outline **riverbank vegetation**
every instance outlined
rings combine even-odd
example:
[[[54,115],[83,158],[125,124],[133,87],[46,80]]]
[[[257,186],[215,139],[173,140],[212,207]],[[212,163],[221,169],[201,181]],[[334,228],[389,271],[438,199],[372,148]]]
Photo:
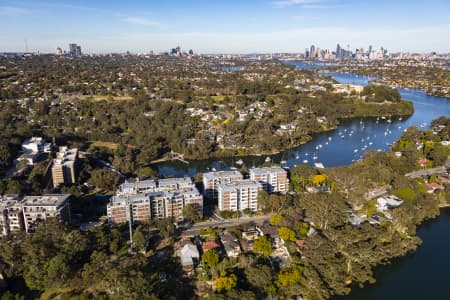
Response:
[[[427,65],[423,62],[399,61],[394,60],[392,61],[377,61],[371,62],[366,65],[357,64],[353,65],[347,63],[345,66],[340,66],[335,70],[342,72],[346,72],[358,74],[366,76],[377,77],[371,82],[387,86],[424,90],[427,94],[436,96],[450,98],[450,70],[440,66],[434,65],[431,63]]]
[[[0,171],[5,172],[17,156],[22,140],[33,135],[39,135],[60,145],[69,144],[84,151],[98,153],[103,156],[118,170],[127,175],[137,175],[138,170],[156,159],[164,158],[172,151],[183,154],[186,159],[197,159],[254,154],[272,154],[306,143],[313,134],[335,128],[341,118],[358,118],[370,116],[409,115],[413,113],[412,104],[399,100],[393,90],[381,87],[365,92],[361,95],[334,93],[332,79],[318,76],[313,71],[301,70],[277,61],[246,62],[240,61],[241,68],[235,71],[226,71],[216,67],[222,63],[212,58],[194,58],[190,60],[163,56],[142,57],[113,55],[109,57],[92,57],[74,58],[43,55],[20,59],[0,57],[0,65],[6,65],[9,73],[0,77]]]
[[[84,232],[49,221],[38,228],[37,233],[22,236],[19,240],[3,238],[0,242],[0,261],[9,284],[8,297],[19,297],[48,299],[59,298],[75,299],[79,297],[109,299],[137,298],[154,299],[184,299],[205,297],[212,299],[284,299],[299,295],[306,299],[327,299],[334,295],[347,295],[353,287],[375,282],[373,267],[389,263],[393,259],[415,250],[422,242],[416,235],[417,227],[425,220],[438,217],[440,200],[448,198],[448,187],[431,193],[423,187],[430,182],[436,182],[440,179],[434,175],[414,177],[404,175],[423,169],[421,158],[431,161],[431,166],[443,165],[450,154],[449,147],[441,148],[442,142],[449,141],[450,119],[443,117],[432,122],[432,131],[421,131],[414,127],[409,128],[389,152],[368,152],[362,160],[349,166],[321,169],[299,166],[290,170],[291,193],[284,195],[262,193],[258,200],[265,213],[272,213],[270,224],[275,227],[289,254],[288,264],[274,264],[271,259],[273,238],[265,235],[254,243],[253,250],[232,259],[211,249],[202,258],[204,271],[200,270],[191,278],[183,277],[180,264],[175,256],[175,229],[169,220],[139,226],[133,234],[138,252],[128,253],[126,228],[103,226]],[[403,204],[390,212],[392,217],[374,225],[367,222],[353,226],[349,221],[351,214],[375,214],[373,199],[366,197],[368,190],[384,188],[403,199]],[[219,227],[201,230],[200,235],[208,241],[215,241],[223,234]],[[228,229],[239,238],[252,226],[248,224]]]

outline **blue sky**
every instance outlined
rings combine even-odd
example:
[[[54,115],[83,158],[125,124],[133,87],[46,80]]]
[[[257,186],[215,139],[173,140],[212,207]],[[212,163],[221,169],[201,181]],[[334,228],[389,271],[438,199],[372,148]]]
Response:
[[[194,0],[124,1],[108,0],[74,1],[0,0],[0,51],[24,51],[26,38],[30,51],[53,52],[57,46],[67,49],[70,42],[80,43],[84,52],[120,52],[129,50],[133,52],[164,51],[179,45],[184,49],[192,49],[196,52],[205,53],[295,52],[299,52],[313,44],[322,48],[335,48],[337,43],[353,49],[372,45],[377,48],[383,46],[392,51],[450,52],[450,1],[446,0],[375,0],[370,1],[358,0],[236,0],[218,1]]]

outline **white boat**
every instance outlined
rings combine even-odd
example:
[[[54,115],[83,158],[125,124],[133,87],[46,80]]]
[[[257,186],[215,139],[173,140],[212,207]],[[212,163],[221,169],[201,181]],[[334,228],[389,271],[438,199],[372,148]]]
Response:
[[[287,162],[286,160],[283,160],[279,163],[284,164],[288,163]]]
[[[271,158],[270,157],[266,157],[265,162],[271,162]]]
[[[319,157],[315,156],[314,155],[313,160],[317,160],[318,158]]]
[[[217,171],[214,167],[210,169],[214,172]]]
[[[303,160],[303,163],[306,163],[304,164],[308,163],[308,160],[304,159],[306,160]]]
[[[401,117],[400,116],[398,120],[401,121],[404,119]]]
[[[316,163],[314,164],[316,168],[321,168],[321,169],[325,168],[323,164],[321,163]]]
[[[354,153],[357,153],[358,151],[358,149],[354,149]]]
[[[235,167],[230,167],[230,170],[234,170],[233,171],[238,169]]]
[[[243,160],[242,159],[238,159],[240,160],[236,161],[236,164],[241,165],[243,164]]]

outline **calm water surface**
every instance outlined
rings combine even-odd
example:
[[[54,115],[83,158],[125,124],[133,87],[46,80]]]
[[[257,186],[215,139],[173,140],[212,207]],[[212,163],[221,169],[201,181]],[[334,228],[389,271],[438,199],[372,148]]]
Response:
[[[356,160],[361,159],[364,153],[369,150],[388,150],[391,144],[399,138],[407,127],[412,125],[424,128],[428,128],[430,122],[440,116],[450,116],[450,100],[444,98],[429,96],[420,91],[399,89],[402,97],[414,103],[415,111],[413,115],[407,118],[392,118],[390,124],[387,119],[373,119],[344,120],[336,130],[315,135],[312,141],[307,144],[277,155],[270,156],[272,162],[279,163],[286,160],[285,166],[291,167],[302,164],[313,165],[320,162],[326,167],[347,165]],[[225,170],[239,166],[235,163],[240,158],[216,160],[207,160],[193,161],[189,164],[178,162],[167,162],[157,166],[160,176],[182,176],[186,175],[193,176],[199,172],[204,172],[212,169]],[[341,83],[353,83],[363,85],[368,85],[368,78],[351,74],[345,74],[327,73]],[[248,156],[241,158],[247,167],[258,166],[264,163],[266,156]],[[304,64],[298,66],[303,68]],[[313,67],[308,64],[308,68]]]
[[[395,300],[403,299],[412,300],[425,300],[450,299],[450,261],[449,257],[450,249],[450,242],[447,237],[450,230],[450,209],[441,209],[441,217],[423,224],[418,231],[418,236],[423,240],[423,244],[415,252],[411,254],[393,261],[391,265],[379,267],[375,273],[377,280],[375,284],[366,286],[362,289],[354,289],[349,296],[332,298],[335,300]]]
[[[343,121],[337,129],[331,132],[323,133],[314,136],[312,141],[307,144],[279,155],[271,156],[272,161],[278,163],[283,160],[290,167],[304,163],[310,165],[320,162],[327,166],[337,166],[350,164],[355,160],[361,158],[364,152],[371,150],[388,150],[391,144],[398,139],[406,128],[413,125],[422,128],[427,128],[432,120],[440,116],[450,116],[450,100],[440,97],[428,96],[424,92],[413,90],[399,89],[402,97],[414,103],[415,111],[411,117],[402,119],[393,118],[390,124],[386,119],[377,121],[373,119]],[[423,239],[423,245],[414,253],[394,261],[391,265],[378,268],[376,272],[377,283],[361,289],[356,289],[348,296],[334,298],[338,300],[397,300],[450,299],[450,209],[442,209],[440,217],[421,226],[418,235]],[[193,176],[198,172],[204,172],[212,169],[223,170],[236,166],[236,159],[194,161],[187,165],[179,162],[170,162],[158,165],[158,170],[162,176],[181,176],[188,175]],[[352,83],[362,85],[368,85],[368,78],[351,74],[344,74],[328,73],[340,83]],[[262,165],[266,157],[249,156],[242,159],[247,167]],[[306,66],[300,63],[298,67],[303,68]],[[307,69],[316,68],[308,65]]]

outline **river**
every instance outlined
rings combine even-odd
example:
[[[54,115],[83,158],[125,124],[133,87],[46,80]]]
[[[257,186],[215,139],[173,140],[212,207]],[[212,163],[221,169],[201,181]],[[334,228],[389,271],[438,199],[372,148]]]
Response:
[[[390,144],[397,140],[408,126],[416,126],[420,128],[428,128],[431,121],[440,116],[450,116],[450,100],[445,98],[430,96],[423,92],[415,90],[399,89],[402,98],[413,102],[415,110],[413,115],[405,119],[393,118],[391,123],[381,118],[377,124],[376,119],[354,120],[344,120],[336,130],[315,135],[311,142],[281,154],[271,156],[272,161],[278,163],[282,160],[287,160],[286,165],[290,167],[304,163],[312,165],[316,162],[322,162],[326,167],[351,164],[355,159],[360,159],[364,152],[371,150],[388,150]],[[393,261],[391,265],[378,267],[375,272],[377,283],[367,286],[362,289],[355,289],[349,296],[333,298],[337,300],[371,300],[406,299],[410,300],[437,299],[450,299],[450,285],[448,281],[450,277],[450,243],[447,238],[450,231],[450,209],[442,209],[440,217],[422,225],[418,231],[419,237],[423,240],[423,244],[416,252]],[[194,161],[187,165],[180,162],[168,162],[157,166],[161,176],[193,176],[198,172],[202,172],[213,169],[224,170],[236,165],[236,159]],[[368,78],[351,74],[343,74],[329,73],[333,78],[342,83],[352,83],[362,85],[368,85]],[[246,166],[257,166],[263,164],[266,157],[249,156],[242,158]],[[303,68],[302,63],[297,66]],[[308,69],[315,68],[308,65]]]
[[[399,138],[407,127],[413,125],[427,129],[431,121],[440,116],[450,116],[450,100],[439,97],[430,96],[421,91],[413,90],[399,89],[403,98],[414,102],[415,113],[411,116],[400,120],[396,117],[392,119],[390,124],[388,119],[381,119],[377,122],[375,118],[370,119],[344,120],[336,130],[315,135],[309,143],[277,155],[270,156],[272,162],[279,163],[286,160],[285,166],[290,167],[302,164],[314,165],[314,163],[321,163],[326,167],[346,165],[350,164],[354,161],[362,158],[363,154],[369,150],[388,150],[391,144]],[[227,170],[231,167],[238,167],[236,162],[239,158],[222,158],[224,159],[191,161],[188,165],[178,161],[168,162],[157,165],[160,176],[193,176],[197,173],[212,170]],[[368,85],[368,77],[349,74],[328,73],[340,83],[353,83],[361,85]],[[259,166],[264,163],[266,156],[248,156],[241,158],[247,167]],[[305,68],[304,64],[299,63],[298,67]],[[310,70],[314,66],[306,65]]]
[[[450,249],[450,243],[447,237],[450,230],[450,208],[441,209],[441,214],[439,218],[427,222],[421,225],[417,235],[423,240],[423,244],[415,252],[403,257],[396,259],[389,266],[381,266],[376,269],[375,274],[377,280],[376,284],[368,285],[361,289],[356,288],[347,296],[334,297],[333,300],[391,300],[406,299],[410,300],[439,299],[450,299],[450,286],[449,282],[450,274],[450,261],[449,257]]]

